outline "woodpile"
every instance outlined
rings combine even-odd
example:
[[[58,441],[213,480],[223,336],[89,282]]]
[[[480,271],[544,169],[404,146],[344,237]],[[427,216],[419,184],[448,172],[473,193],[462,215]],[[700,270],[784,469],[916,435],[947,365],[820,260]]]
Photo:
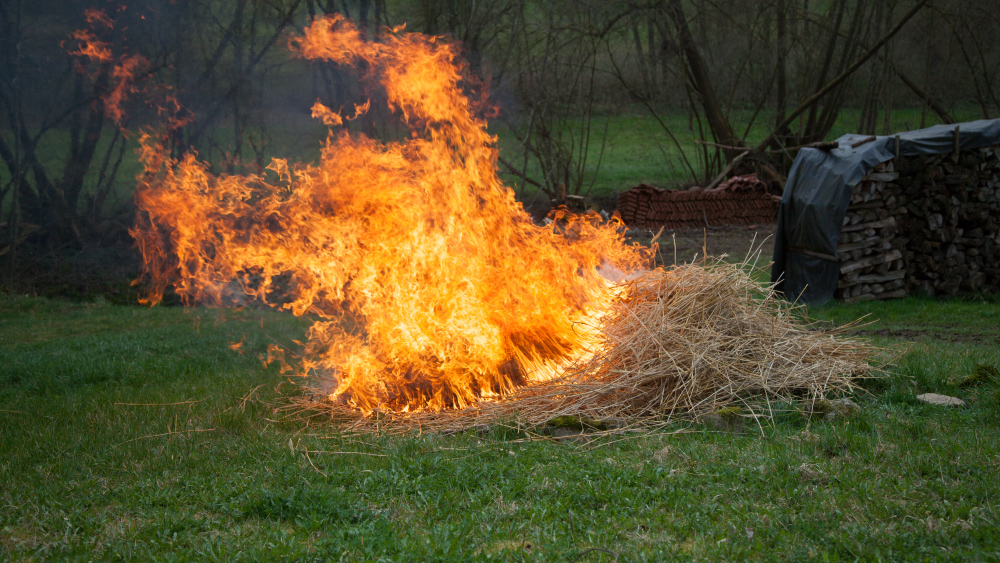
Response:
[[[894,161],[889,161],[875,167],[853,190],[850,204],[844,219],[837,251],[841,262],[840,277],[835,297],[847,301],[897,298],[907,296],[904,256],[905,238],[897,236],[900,224],[897,216],[905,211],[896,181],[900,176],[894,169]]]
[[[835,297],[847,301],[898,298],[917,292],[933,295],[949,295],[961,292],[1000,291],[1000,145],[954,154],[941,154],[897,158],[877,166],[854,188],[837,248],[841,263],[840,277]]]
[[[715,189],[665,190],[646,184],[641,184],[621,194],[618,203],[618,210],[627,227],[656,229],[663,227],[670,229],[695,228],[726,225],[746,225],[775,222],[780,198],[769,194],[766,185],[753,174],[732,178]]]

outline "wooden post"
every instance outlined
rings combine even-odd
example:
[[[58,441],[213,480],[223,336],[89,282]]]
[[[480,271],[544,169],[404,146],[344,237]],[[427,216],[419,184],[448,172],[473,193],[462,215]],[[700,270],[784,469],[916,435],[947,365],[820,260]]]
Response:
[[[959,127],[957,124],[954,130],[954,154],[956,158],[959,156],[960,140],[960,132]]]
[[[898,159],[900,155],[900,138],[898,134],[896,134],[894,140],[894,148],[895,158]]]

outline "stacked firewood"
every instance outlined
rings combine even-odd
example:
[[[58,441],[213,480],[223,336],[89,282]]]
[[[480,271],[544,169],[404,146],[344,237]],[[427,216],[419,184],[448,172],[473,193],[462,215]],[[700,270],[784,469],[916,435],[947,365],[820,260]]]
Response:
[[[934,295],[1000,290],[1000,145],[960,153],[903,157],[878,165],[854,188],[837,249],[841,262],[840,278],[836,297],[848,301],[895,298],[918,292]]]
[[[898,159],[897,167],[901,173],[898,183],[907,202],[908,213],[902,227],[909,238],[905,252],[910,290],[935,295],[946,295],[961,292],[1000,291],[1000,146],[993,146],[953,155],[938,155],[922,158]]]
[[[907,295],[904,256],[906,239],[898,236],[900,221],[898,217],[906,213],[898,183],[899,173],[895,171],[893,160],[875,167],[853,190],[850,204],[844,218],[837,250],[840,261],[840,278],[835,296],[846,301],[899,298]]]

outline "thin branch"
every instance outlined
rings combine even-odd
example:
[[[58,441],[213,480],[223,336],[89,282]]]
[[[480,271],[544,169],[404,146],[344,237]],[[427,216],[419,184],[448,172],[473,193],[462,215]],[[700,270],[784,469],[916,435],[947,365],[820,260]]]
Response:
[[[201,432],[210,432],[218,430],[213,428],[211,429],[197,429],[178,431],[173,431],[159,434],[143,436],[131,439],[121,443],[118,445],[122,445],[139,440],[174,435]]]
[[[540,188],[544,187],[538,182],[526,176],[526,171],[519,169],[509,162],[502,157],[498,156],[498,161],[509,169],[509,171],[521,177],[522,181],[530,184]]]
[[[945,124],[951,124],[955,122],[944,107],[932,96],[921,89],[904,74],[894,64],[891,68],[900,79],[911,91],[925,102],[939,117]]]
[[[693,182],[697,182],[697,175],[687,156],[678,140],[670,128],[663,120],[645,96],[639,95],[627,82],[609,46],[608,51],[609,58],[615,70],[615,75],[619,81],[634,98],[638,99],[656,120],[674,144],[680,155],[682,161],[689,173]]]
[[[605,553],[614,557],[614,561],[617,562],[619,558],[619,554],[613,551],[603,548],[591,548],[584,551],[579,554],[571,560],[571,563],[578,561],[586,555],[595,552]]]
[[[751,151],[745,150],[734,158],[730,162],[722,172],[713,179],[704,189],[709,190],[714,188],[720,184],[725,178]]]
[[[926,4],[929,0],[920,0],[912,9],[903,16],[899,22],[868,51],[837,77],[802,103],[799,107],[788,115],[774,130],[770,135],[759,144],[756,150],[761,151],[771,144],[776,134],[789,126],[798,117],[850,76],[882,48],[892,37],[896,35],[915,14]]]
[[[308,453],[317,454],[346,455],[355,455],[384,458],[389,456],[385,454],[379,454],[363,452],[343,451],[312,450],[310,450],[303,448],[301,451]]]
[[[125,403],[117,402],[113,405],[120,406],[169,406],[191,404],[202,402],[204,400],[188,400],[186,401],[170,403]]]

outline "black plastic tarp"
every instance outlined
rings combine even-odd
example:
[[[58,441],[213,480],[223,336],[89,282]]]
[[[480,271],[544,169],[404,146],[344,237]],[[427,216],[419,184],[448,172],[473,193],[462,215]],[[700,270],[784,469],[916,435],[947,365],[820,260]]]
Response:
[[[959,130],[959,151],[971,150],[1000,143],[1000,118],[949,125],[941,125],[891,136],[877,136],[875,140],[854,147],[850,146],[871,136],[848,134],[836,140],[840,147],[828,151],[812,148],[800,149],[790,170],[779,209],[771,279],[788,299],[815,305],[824,303],[832,298],[837,287],[840,265],[836,250],[844,217],[850,202],[852,190],[873,167],[896,157],[896,139],[898,135],[900,156],[953,153],[955,128]]]

